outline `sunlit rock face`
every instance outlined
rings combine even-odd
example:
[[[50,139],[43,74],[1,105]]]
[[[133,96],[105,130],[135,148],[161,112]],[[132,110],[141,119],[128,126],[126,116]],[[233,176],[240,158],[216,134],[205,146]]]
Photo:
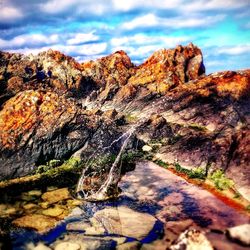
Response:
[[[135,75],[130,78],[128,83],[135,86],[141,86],[145,85],[149,90],[157,92],[164,93],[170,88],[186,82],[190,80],[193,80],[204,73],[205,73],[205,68],[203,64],[202,54],[199,48],[190,43],[187,47],[178,46],[174,49],[166,50],[168,49],[163,49],[156,52],[150,57],[141,65],[136,69]]]
[[[169,163],[178,161],[182,166],[190,168],[201,166],[212,169],[223,168],[229,176],[233,178],[246,194],[249,184],[249,118],[250,70],[239,71],[235,72],[229,71],[205,75],[205,68],[203,64],[201,49],[192,44],[185,46],[178,46],[173,49],[163,49],[156,52],[141,65],[135,66],[124,51],[119,51],[95,61],[86,62],[81,64],[59,52],[50,50],[39,54],[26,56],[4,52],[0,52],[0,176],[0,180],[26,175],[35,171],[38,165],[43,164],[52,159],[66,159],[86,146],[79,155],[83,158],[96,150],[109,145],[132,125],[136,127],[134,138],[138,138],[146,143],[155,140],[162,141],[157,150],[157,156]],[[134,148],[135,143],[131,143],[130,149]]]

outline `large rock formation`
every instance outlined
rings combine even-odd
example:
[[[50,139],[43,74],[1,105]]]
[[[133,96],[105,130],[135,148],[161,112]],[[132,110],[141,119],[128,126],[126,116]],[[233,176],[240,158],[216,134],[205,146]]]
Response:
[[[187,46],[179,46],[174,49],[157,51],[141,65],[137,67],[133,65],[125,52],[120,51],[97,60],[79,64],[72,58],[52,50],[35,55],[26,56],[1,52],[0,57],[0,175],[0,180],[26,175],[35,171],[38,165],[43,164],[52,159],[66,159],[79,150],[82,158],[88,152],[107,146],[132,124],[138,127],[135,133],[137,137],[148,143],[153,140],[161,141],[157,156],[169,163],[178,162],[183,166],[189,168],[203,166],[209,171],[216,168],[223,168],[228,175],[233,178],[244,194],[249,195],[250,177],[249,163],[250,151],[250,134],[249,130],[250,118],[249,104],[250,84],[250,70],[234,72],[230,71],[213,74],[206,76],[200,49],[191,44]],[[87,150],[83,151],[88,143]]]

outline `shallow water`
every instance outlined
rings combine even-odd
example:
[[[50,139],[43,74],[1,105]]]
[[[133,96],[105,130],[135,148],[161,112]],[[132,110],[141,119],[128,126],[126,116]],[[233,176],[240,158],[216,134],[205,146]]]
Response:
[[[224,203],[215,196],[207,191],[199,187],[189,183],[180,177],[162,168],[151,162],[138,162],[135,171],[126,174],[122,179],[119,185],[122,190],[122,192],[118,200],[94,203],[86,202],[82,205],[76,206],[68,206],[67,210],[72,210],[70,214],[63,220],[61,220],[57,227],[44,234],[38,234],[34,230],[22,229],[12,231],[10,235],[11,244],[13,249],[27,249],[27,243],[31,242],[35,245],[41,241],[52,249],[57,243],[68,242],[86,242],[83,244],[89,244],[87,249],[115,249],[117,244],[123,244],[127,242],[138,242],[140,245],[164,238],[169,230],[168,225],[172,225],[173,223],[187,221],[194,226],[204,231],[217,249],[222,249],[229,245],[235,249],[244,249],[244,248],[227,240],[223,233],[226,228],[250,222],[249,216],[238,211]],[[66,206],[73,201],[69,198],[52,205],[54,206]],[[164,246],[167,241],[162,240],[158,243]],[[36,213],[42,213],[41,208],[32,212]],[[40,203],[42,198],[37,198]]]

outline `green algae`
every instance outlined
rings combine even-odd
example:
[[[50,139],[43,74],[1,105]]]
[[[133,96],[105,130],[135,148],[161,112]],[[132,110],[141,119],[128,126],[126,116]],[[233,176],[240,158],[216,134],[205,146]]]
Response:
[[[225,190],[233,187],[234,185],[234,181],[226,177],[223,170],[219,169],[208,175],[208,179],[212,181],[217,189],[221,190]]]

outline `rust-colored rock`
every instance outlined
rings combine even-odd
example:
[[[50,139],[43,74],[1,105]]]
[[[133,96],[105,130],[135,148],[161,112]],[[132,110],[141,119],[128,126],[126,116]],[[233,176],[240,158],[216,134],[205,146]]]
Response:
[[[174,49],[167,50],[163,49],[156,52],[150,57],[141,65],[136,69],[136,73],[129,79],[129,83],[135,86],[144,86],[148,88],[151,92],[165,93],[168,89],[178,85],[197,78],[205,72],[202,56],[200,49],[192,44],[187,45],[189,46],[178,46]]]

